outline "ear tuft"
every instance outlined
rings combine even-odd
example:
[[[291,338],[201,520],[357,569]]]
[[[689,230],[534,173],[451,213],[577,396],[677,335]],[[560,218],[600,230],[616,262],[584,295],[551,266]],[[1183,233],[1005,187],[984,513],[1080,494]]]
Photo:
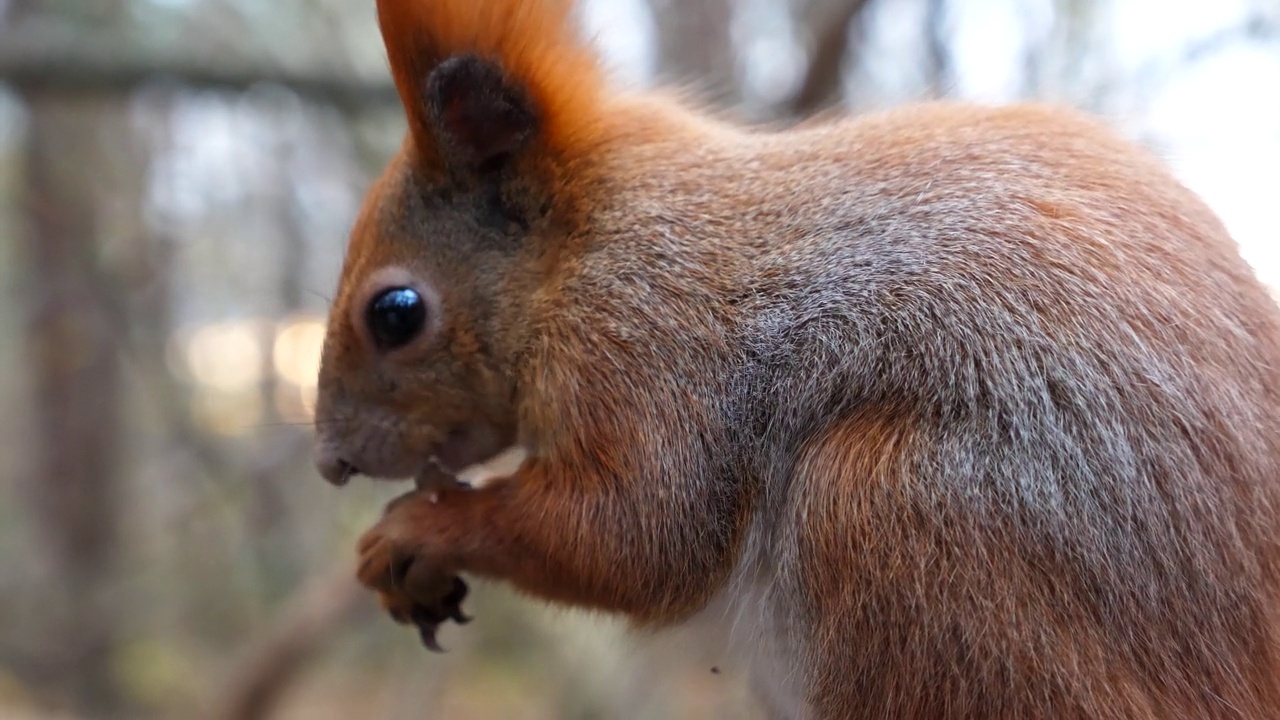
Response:
[[[561,168],[592,151],[604,127],[604,74],[592,49],[579,35],[573,15],[573,0],[377,0],[378,16],[393,75],[409,118],[419,162],[441,170],[457,163],[474,171],[512,154],[523,154],[542,164]]]
[[[427,82],[427,108],[438,139],[439,150],[446,165],[462,170],[485,172],[524,146],[537,130],[538,119],[527,93],[522,86],[509,82],[499,65],[470,54],[447,58],[431,72]]]

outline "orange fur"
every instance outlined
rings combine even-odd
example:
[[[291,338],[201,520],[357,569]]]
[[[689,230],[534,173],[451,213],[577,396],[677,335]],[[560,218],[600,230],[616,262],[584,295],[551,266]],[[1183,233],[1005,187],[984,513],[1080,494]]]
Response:
[[[430,644],[437,625],[459,615],[458,573],[491,577],[548,600],[625,614],[641,626],[673,625],[722,606],[757,686],[775,716],[818,718],[1280,718],[1280,312],[1210,210],[1153,159],[1096,122],[1059,109],[932,104],[772,133],[724,125],[661,94],[610,92],[587,46],[573,34],[567,0],[379,0],[379,15],[413,136],[370,192],[351,241],[326,340],[317,411],[322,473],[339,482],[351,472],[420,480],[361,541],[359,575],[398,621],[416,623]],[[454,471],[517,443],[530,457],[512,476],[472,490],[426,474],[426,458],[450,454]],[[370,317],[379,296],[409,288],[421,292],[425,321],[402,344],[380,346]],[[466,122],[442,123],[431,71],[457,84]],[[516,136],[495,154],[457,152]]]
[[[604,76],[592,49],[578,38],[571,0],[532,2],[525,0],[378,0],[378,17],[394,79],[414,128],[418,154],[426,165],[438,164],[438,153],[418,100],[422,84],[437,64],[454,55],[473,54],[498,63],[512,80],[522,84],[531,95],[541,117],[540,143],[546,157],[568,163],[595,147],[600,124],[601,101],[604,91]]]

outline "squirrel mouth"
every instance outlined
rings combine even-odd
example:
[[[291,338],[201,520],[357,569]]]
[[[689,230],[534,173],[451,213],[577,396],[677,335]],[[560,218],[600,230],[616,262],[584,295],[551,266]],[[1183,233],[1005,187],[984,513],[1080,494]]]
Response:
[[[492,480],[511,476],[517,471],[529,454],[526,449],[503,436],[490,426],[471,425],[450,432],[444,441],[437,445],[427,465],[415,478],[415,483],[420,489],[448,484],[461,485],[473,488],[480,488]]]
[[[413,479],[419,488],[461,485],[477,488],[491,480],[512,475],[529,454],[513,442],[513,432],[504,433],[489,424],[467,424],[450,431],[442,442],[435,445],[426,465]]]
[[[360,474],[359,469],[342,458],[337,458],[332,461],[320,466],[320,472],[323,477],[334,486],[341,487],[346,485],[352,477]]]
[[[348,484],[352,478],[361,475],[377,478],[407,480],[411,478],[419,488],[464,485],[478,487],[489,480],[514,474],[528,453],[513,445],[514,432],[503,432],[493,426],[478,423],[459,426],[447,434],[444,439],[428,448],[426,459],[417,470],[395,475],[362,466],[358,458],[341,455],[328,446],[321,446],[317,461],[319,472],[329,483],[340,487]]]

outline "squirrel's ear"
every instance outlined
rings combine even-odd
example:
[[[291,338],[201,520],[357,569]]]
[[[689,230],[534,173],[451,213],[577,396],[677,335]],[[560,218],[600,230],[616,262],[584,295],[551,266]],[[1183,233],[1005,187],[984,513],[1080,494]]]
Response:
[[[537,131],[539,119],[526,89],[510,81],[499,64],[468,54],[448,58],[434,68],[427,79],[424,102],[441,157],[447,167],[469,173],[484,173],[498,169],[502,162],[524,146]]]
[[[604,74],[592,49],[579,35],[573,15],[573,0],[377,0],[378,16],[392,73],[409,119],[418,161],[424,166],[451,173],[485,172],[519,155],[523,167],[553,174],[596,149],[606,123]]]

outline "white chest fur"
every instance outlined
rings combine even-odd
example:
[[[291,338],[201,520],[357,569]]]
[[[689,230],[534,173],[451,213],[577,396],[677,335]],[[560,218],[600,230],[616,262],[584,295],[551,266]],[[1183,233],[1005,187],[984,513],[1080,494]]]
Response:
[[[770,584],[739,570],[714,600],[687,624],[687,628],[718,648],[722,666],[726,672],[741,673],[747,680],[753,693],[759,701],[762,717],[774,719],[798,720],[806,717],[800,651],[794,638],[789,637],[787,628],[779,623],[778,599],[774,595]]]

